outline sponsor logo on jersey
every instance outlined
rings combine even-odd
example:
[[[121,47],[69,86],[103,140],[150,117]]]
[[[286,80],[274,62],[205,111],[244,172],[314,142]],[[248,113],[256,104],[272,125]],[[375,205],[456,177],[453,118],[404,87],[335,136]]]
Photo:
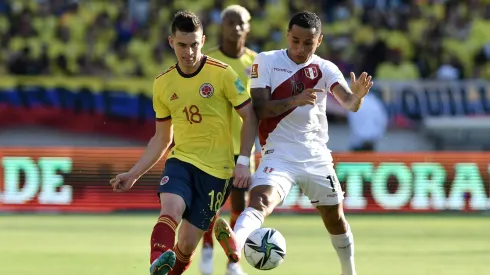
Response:
[[[176,93],[173,93],[173,94],[170,99],[170,101],[175,100],[179,98]]]
[[[292,73],[292,71],[290,70],[285,69],[281,68],[274,68],[274,71],[284,72],[288,73]]]
[[[313,67],[308,67],[310,68],[305,68],[304,71],[307,78],[312,79],[312,80],[317,78],[318,77],[318,73],[317,68]]]
[[[165,176],[161,179],[160,184],[160,185],[164,185],[165,184],[169,181],[169,177],[167,176]]]
[[[203,83],[205,84],[202,84],[199,91],[200,95],[204,98],[208,98],[212,96],[214,92],[214,88],[211,84],[207,83]]]
[[[251,78],[258,78],[258,64],[253,64],[252,67],[251,74]]]
[[[237,90],[240,95],[245,91],[245,88],[242,83],[240,79],[241,78],[237,78],[237,79],[234,83],[235,86]]]

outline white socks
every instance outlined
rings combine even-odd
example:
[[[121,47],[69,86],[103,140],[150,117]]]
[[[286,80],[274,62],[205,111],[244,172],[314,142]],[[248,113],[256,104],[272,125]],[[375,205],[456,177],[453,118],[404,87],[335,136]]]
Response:
[[[237,244],[237,252],[241,253],[247,238],[253,231],[261,227],[264,221],[264,216],[257,210],[251,207],[248,207],[241,213],[237,220],[235,225],[234,230],[236,236]]]
[[[352,233],[349,226],[345,234],[337,235],[330,235],[331,240],[332,244],[336,251],[338,255],[341,265],[342,275],[357,275],[355,267],[354,256],[354,241]]]

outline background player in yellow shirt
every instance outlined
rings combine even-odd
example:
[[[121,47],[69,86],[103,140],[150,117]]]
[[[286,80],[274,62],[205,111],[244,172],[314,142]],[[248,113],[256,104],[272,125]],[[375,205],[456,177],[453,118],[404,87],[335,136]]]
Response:
[[[203,234],[208,228],[215,215],[227,198],[232,184],[229,178],[234,177],[233,185],[240,187],[248,186],[250,182],[249,156],[256,136],[257,120],[251,104],[250,95],[233,69],[226,64],[202,54],[201,49],[205,40],[202,24],[195,14],[188,12],[177,12],[172,25],[172,35],[168,38],[179,62],[155,78],[153,89],[153,104],[156,115],[156,133],[150,141],[144,154],[129,172],[118,175],[110,181],[115,191],[126,191],[163,156],[170,144],[173,136],[175,145],[169,153],[158,191],[161,204],[160,216],[151,236],[150,274],[159,275],[181,275],[190,265],[195,250]],[[240,155],[235,166],[231,130],[231,116],[234,108],[243,120]],[[175,243],[175,230],[181,222],[177,243]]]
[[[225,8],[221,14],[221,31],[220,46],[210,50],[207,55],[229,64],[238,74],[245,85],[247,90],[249,90],[251,67],[257,53],[245,47],[246,37],[250,30],[250,23],[251,16],[247,9],[239,5],[232,5]],[[203,235],[203,246],[201,260],[199,264],[199,269],[203,275],[210,275],[213,271],[213,233],[214,219],[209,230]],[[247,199],[247,188],[232,187],[230,198],[231,202],[230,225],[233,229],[237,218],[245,208]],[[232,130],[235,160],[240,155],[240,133],[242,125],[242,120],[238,114],[234,112],[232,123]],[[234,263],[228,262],[226,275],[246,275],[242,270],[239,263]]]

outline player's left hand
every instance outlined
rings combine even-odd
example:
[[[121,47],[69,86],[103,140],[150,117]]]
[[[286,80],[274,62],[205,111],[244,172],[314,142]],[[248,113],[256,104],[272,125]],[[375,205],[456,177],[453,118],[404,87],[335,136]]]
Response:
[[[360,99],[362,99],[368,93],[370,89],[374,84],[375,83],[371,81],[373,77],[369,75],[365,72],[362,73],[357,80],[354,72],[350,72],[351,82],[351,86],[350,84],[351,89],[355,96],[356,96]]]
[[[247,165],[238,164],[235,166],[234,173],[234,179],[233,184],[235,187],[242,188],[247,188],[250,186],[251,182],[251,174],[250,169]]]

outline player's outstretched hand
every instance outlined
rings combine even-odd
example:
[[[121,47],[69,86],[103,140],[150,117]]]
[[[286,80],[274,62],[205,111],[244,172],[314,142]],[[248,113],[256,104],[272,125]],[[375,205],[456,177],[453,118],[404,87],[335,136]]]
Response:
[[[129,190],[135,183],[138,179],[128,172],[126,173],[118,174],[116,177],[111,179],[110,182],[114,192],[125,192]]]
[[[314,105],[316,101],[317,96],[316,93],[320,92],[324,92],[324,90],[322,89],[315,89],[310,88],[303,90],[299,95],[295,96],[295,98],[294,100],[297,106],[312,105]]]
[[[235,187],[242,188],[247,188],[250,186],[251,182],[251,174],[250,169],[247,165],[238,164],[235,166],[234,173],[234,179],[233,184]]]
[[[374,84],[375,83],[371,81],[373,77],[364,72],[360,75],[358,79],[356,79],[354,72],[350,72],[351,82],[351,89],[354,94],[359,98],[363,98],[368,93],[370,89]]]

